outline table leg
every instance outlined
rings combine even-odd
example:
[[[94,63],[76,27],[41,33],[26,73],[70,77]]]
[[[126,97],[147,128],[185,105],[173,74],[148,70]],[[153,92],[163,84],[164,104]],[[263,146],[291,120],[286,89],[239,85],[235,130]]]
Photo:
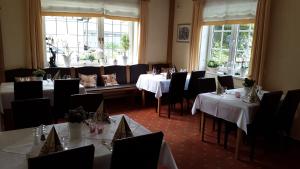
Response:
[[[158,98],[157,99],[158,102],[157,107],[157,111],[160,116],[160,110],[161,112],[160,108],[161,110],[161,101],[160,97]]]
[[[242,136],[242,129],[238,128],[237,133],[236,143],[235,154],[235,159],[238,160],[239,154],[240,144]]]
[[[145,90],[142,90],[142,106],[145,106]]]
[[[204,112],[201,112],[201,120],[199,121],[201,121],[200,125],[201,135],[201,141],[204,141],[204,137],[205,123],[205,116]]]

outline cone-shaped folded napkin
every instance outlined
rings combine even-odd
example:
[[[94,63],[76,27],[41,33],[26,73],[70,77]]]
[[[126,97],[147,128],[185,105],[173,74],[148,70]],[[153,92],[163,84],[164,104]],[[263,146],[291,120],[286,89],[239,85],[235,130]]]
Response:
[[[52,80],[60,79],[60,70],[58,70],[58,72],[53,76]]]
[[[131,137],[133,136],[132,132],[124,116],[123,115],[120,121],[119,125],[114,135],[112,142],[116,141],[115,140],[124,138]]]
[[[222,94],[224,90],[220,83],[219,82],[217,83],[216,94],[218,95]]]
[[[63,149],[63,148],[61,144],[57,133],[54,126],[53,128],[52,126],[52,128],[42,148],[41,149],[39,156],[40,155],[45,155],[53,152],[62,151]]]
[[[96,111],[95,116],[94,114],[94,119],[95,121],[106,122],[110,123],[110,121],[108,113],[104,112],[104,102],[103,100]]]
[[[249,100],[249,102],[253,103],[257,102],[258,98],[256,91],[256,86],[252,86],[250,93]]]

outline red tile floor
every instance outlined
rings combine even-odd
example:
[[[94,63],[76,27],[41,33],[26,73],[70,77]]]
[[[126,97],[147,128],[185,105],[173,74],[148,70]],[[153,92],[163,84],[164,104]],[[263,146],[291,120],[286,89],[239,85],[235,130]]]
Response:
[[[121,99],[119,100],[109,100],[105,102],[107,111],[112,114],[119,114],[124,113],[152,131],[163,131],[164,135],[164,138],[170,146],[176,162],[179,169],[250,169],[300,169],[300,148],[299,143],[295,143],[286,149],[281,151],[272,149],[265,150],[261,145],[257,145],[255,160],[251,162],[249,159],[249,146],[243,144],[240,153],[240,160],[234,160],[235,135],[234,133],[230,136],[229,143],[229,148],[225,150],[222,145],[218,145],[216,142],[216,132],[212,130],[212,120],[208,119],[206,124],[205,139],[205,143],[200,140],[199,124],[200,118],[199,114],[197,115],[186,114],[181,117],[179,112],[172,112],[170,120],[166,117],[159,117],[155,110],[154,105],[145,107],[136,104],[131,100]],[[162,113],[167,113],[167,106],[162,106]],[[180,110],[179,106],[177,109]]]

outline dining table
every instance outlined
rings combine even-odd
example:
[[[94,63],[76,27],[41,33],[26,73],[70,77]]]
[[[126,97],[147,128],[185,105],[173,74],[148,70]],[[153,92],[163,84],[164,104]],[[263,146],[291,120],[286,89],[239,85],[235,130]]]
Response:
[[[202,142],[204,139],[204,130],[205,124],[204,119],[205,113],[210,115],[224,120],[236,124],[238,129],[237,131],[237,135],[235,151],[235,159],[238,159],[241,139],[243,132],[247,135],[247,126],[252,123],[254,116],[257,111],[259,107],[259,101],[253,102],[253,103],[249,101],[249,97],[245,96],[245,89],[241,88],[236,89],[226,90],[226,92],[222,94],[216,94],[216,92],[204,93],[198,95],[195,100],[192,109],[192,114],[194,115],[199,112],[201,113],[200,129]]]
[[[95,132],[91,133],[88,126],[83,124],[81,127],[81,133],[80,137],[74,138],[70,137],[70,131],[68,123],[63,123],[51,125],[46,126],[45,133],[46,137],[52,127],[55,127],[61,143],[64,150],[80,147],[93,144],[95,148],[94,159],[94,165],[93,165],[95,169],[109,169],[113,147],[110,146],[114,135],[118,127],[120,120],[124,116],[134,136],[138,136],[148,134],[152,132],[150,131],[126,115],[121,114],[119,115],[110,116],[111,123],[99,123],[103,126],[101,134]],[[28,157],[32,157],[33,152],[37,152],[42,147],[43,143],[42,141],[36,142],[36,132],[38,128],[26,128],[23,129],[0,132],[0,159],[1,169],[26,169],[28,165],[27,166],[27,161]],[[177,169],[177,166],[170,149],[166,141],[163,141],[161,147],[158,163],[170,169]]]
[[[157,99],[157,112],[160,113],[161,107],[161,98],[164,93],[168,93],[171,80],[172,79],[167,79],[166,74],[141,74],[139,77],[137,82],[136,85],[137,88],[142,91],[142,104],[145,105],[145,91],[147,91],[155,94],[155,98]],[[190,77],[190,74],[188,74],[185,83],[185,90],[189,89],[188,88],[189,81]]]

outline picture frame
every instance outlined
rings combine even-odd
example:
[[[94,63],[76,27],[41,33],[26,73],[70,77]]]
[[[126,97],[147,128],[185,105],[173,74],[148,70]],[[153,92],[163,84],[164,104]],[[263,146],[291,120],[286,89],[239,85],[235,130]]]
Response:
[[[191,25],[189,24],[178,24],[177,27],[177,42],[181,42],[188,43],[190,41],[191,31]]]

